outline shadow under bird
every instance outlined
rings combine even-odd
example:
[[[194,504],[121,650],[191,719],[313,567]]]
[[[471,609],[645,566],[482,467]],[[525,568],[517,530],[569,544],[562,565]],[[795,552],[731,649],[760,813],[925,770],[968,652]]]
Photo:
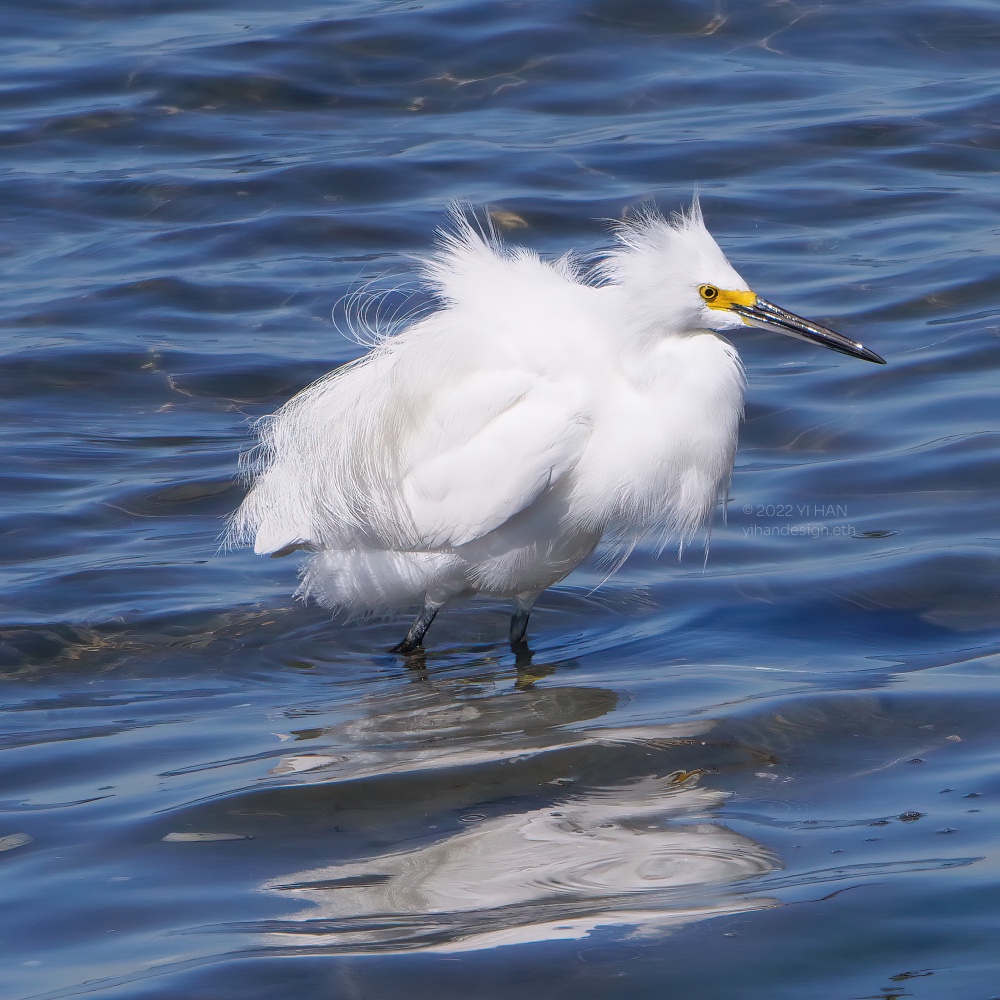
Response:
[[[365,356],[324,376],[258,424],[259,442],[250,492],[230,523],[230,539],[264,554],[310,551],[298,594],[354,618],[421,609],[395,653],[416,652],[439,609],[451,599],[481,594],[514,600],[509,642],[523,648],[530,610],[540,593],[566,576],[603,542],[621,561],[644,536],[684,544],[709,520],[731,477],[746,379],[737,351],[725,335],[753,326],[788,335],[865,361],[886,363],[862,344],[759,298],[736,272],[708,231],[696,200],[689,211],[668,219],[647,210],[616,226],[616,245],[588,272],[568,257],[548,262],[526,249],[505,247],[493,231],[482,233],[458,216],[422,269],[439,307],[381,341]]]

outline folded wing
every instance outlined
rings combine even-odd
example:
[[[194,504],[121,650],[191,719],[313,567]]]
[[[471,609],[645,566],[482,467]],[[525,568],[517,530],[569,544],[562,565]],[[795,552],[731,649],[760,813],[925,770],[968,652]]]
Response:
[[[572,471],[584,450],[591,429],[583,387],[571,380],[555,381],[519,370],[473,378],[437,402],[423,428],[440,427],[434,448],[414,462],[402,481],[402,498],[411,517],[418,544],[429,549],[460,546],[495,530],[515,515],[531,506],[545,490]],[[479,428],[469,435],[468,424]]]

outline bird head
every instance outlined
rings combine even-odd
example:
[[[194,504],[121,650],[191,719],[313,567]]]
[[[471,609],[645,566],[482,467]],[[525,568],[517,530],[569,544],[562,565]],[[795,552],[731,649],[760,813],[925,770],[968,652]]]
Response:
[[[725,334],[751,325],[790,336],[857,358],[884,365],[884,359],[861,344],[819,324],[796,315],[758,296],[735,270],[705,226],[697,198],[689,210],[668,220],[655,211],[643,210],[615,227],[620,246],[610,253],[601,266],[603,277],[624,288],[634,321],[644,329],[659,329],[677,335],[707,330]]]

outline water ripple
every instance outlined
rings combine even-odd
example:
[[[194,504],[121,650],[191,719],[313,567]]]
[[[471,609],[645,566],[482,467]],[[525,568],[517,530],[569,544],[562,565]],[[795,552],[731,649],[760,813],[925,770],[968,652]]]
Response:
[[[986,995],[1000,974],[982,928],[995,918],[997,590],[998,315],[996,9],[973,0],[813,6],[608,0],[289,3],[46,1],[8,9],[0,74],[1,240],[0,672],[6,692],[0,768],[11,851],[3,853],[7,996],[259,996],[468,992],[500,1000],[528,988],[606,998],[631,993],[761,998],[927,994]],[[711,227],[755,289],[877,348],[891,363],[878,373],[757,330],[738,338],[751,380],[737,469],[709,550],[675,560],[640,548],[611,582],[592,564],[543,597],[534,619],[535,662],[517,666],[505,647],[506,610],[487,602],[454,610],[426,661],[407,670],[383,651],[399,639],[399,621],[330,626],[322,612],[292,603],[295,563],[218,550],[221,516],[239,501],[238,457],[251,421],[363,349],[341,327],[355,289],[391,289],[375,318],[428,305],[404,290],[452,200],[488,207],[510,238],[550,254],[605,245],[605,220],[650,197],[670,211],[699,188]],[[246,838],[226,843],[183,839],[208,830]],[[458,963],[437,953],[479,949]]]

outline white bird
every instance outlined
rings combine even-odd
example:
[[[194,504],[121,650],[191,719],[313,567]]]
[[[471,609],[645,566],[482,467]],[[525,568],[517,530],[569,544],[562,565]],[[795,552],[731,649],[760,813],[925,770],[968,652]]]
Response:
[[[266,555],[309,550],[298,594],[354,618],[421,608],[396,653],[417,651],[437,611],[451,599],[479,594],[514,600],[509,639],[515,650],[524,643],[529,613],[538,595],[576,568],[603,541],[623,558],[644,535],[683,545],[709,520],[732,475],[745,383],[743,365],[725,334],[756,325],[882,365],[882,357],[839,334],[758,298],[729,262],[706,228],[696,199],[689,211],[667,219],[648,209],[615,226],[617,244],[589,272],[567,257],[547,262],[529,250],[505,247],[492,228],[481,234],[461,215],[439,238],[437,253],[423,262],[423,273],[439,302],[436,310],[377,343],[367,355],[322,377],[258,424],[260,442],[250,491],[230,523],[230,538]]]

